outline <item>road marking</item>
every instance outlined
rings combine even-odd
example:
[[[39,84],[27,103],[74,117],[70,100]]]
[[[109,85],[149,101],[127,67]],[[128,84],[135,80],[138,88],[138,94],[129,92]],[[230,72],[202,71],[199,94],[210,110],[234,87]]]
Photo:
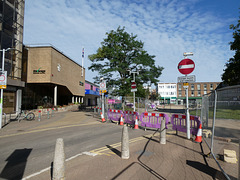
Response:
[[[40,171],[30,175],[22,179],[22,180],[26,180],[38,175],[51,169],[51,167],[48,167]]]
[[[76,158],[82,155],[86,155],[93,156],[93,157],[97,155],[105,155],[110,156],[115,154],[114,152],[104,153],[99,153],[101,152],[109,150],[110,152],[110,149],[104,146],[104,147],[99,148],[92,150],[88,152],[83,152],[69,158],[65,160],[66,162]],[[26,180],[38,175],[51,169],[51,167],[48,167],[44,169],[39,171],[39,172],[34,173],[22,179],[22,180]],[[148,134],[150,135],[146,135],[143,137],[139,137],[132,139],[129,140],[129,143],[132,143],[145,139],[144,137],[151,137],[154,135],[152,134]],[[120,141],[119,143],[117,143],[110,145],[112,148],[118,147],[122,144],[121,143]]]
[[[90,125],[99,124],[99,122],[92,122],[94,123],[83,124],[79,124],[64,126],[58,127],[48,128],[36,130],[25,132],[12,134],[0,136],[0,138],[10,137],[19,135],[23,135],[33,133],[47,131],[51,130],[60,129],[71,127],[75,127],[82,126]]]

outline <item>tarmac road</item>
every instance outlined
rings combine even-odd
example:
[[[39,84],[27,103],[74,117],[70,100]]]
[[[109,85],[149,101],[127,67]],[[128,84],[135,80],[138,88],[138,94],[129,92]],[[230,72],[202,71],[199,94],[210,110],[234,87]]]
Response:
[[[20,179],[31,174],[50,166],[53,160],[56,140],[58,138],[63,138],[65,146],[65,151],[66,159],[82,152],[88,151],[102,147],[108,144],[113,144],[121,141],[121,135],[122,127],[111,123],[101,123],[98,119],[94,118],[89,114],[85,112],[64,112],[62,113],[56,113],[54,117],[50,119],[44,119],[40,122],[36,121],[30,121],[12,122],[1,130],[0,135],[0,173],[0,179]],[[148,132],[130,130],[129,133],[130,138],[138,137]]]

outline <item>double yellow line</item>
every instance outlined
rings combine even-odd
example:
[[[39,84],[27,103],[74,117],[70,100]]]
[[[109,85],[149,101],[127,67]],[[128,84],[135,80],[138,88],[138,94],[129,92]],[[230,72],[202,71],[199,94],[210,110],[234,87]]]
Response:
[[[121,146],[121,142],[116,143],[108,146],[111,146],[109,147],[104,147],[106,146],[99,148],[95,149],[89,152],[92,153],[99,155],[103,155],[112,156],[110,155],[114,154],[116,153],[109,151],[113,148],[116,148],[120,146]],[[145,137],[150,138],[154,135],[152,134],[148,134],[150,135],[145,135],[141,137],[139,137],[132,139],[129,140],[129,143],[132,143],[146,139],[147,138]]]

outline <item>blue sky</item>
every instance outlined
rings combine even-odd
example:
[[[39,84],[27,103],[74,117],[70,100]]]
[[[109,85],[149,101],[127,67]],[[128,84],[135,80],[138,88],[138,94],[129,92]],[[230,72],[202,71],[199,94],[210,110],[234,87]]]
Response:
[[[82,46],[85,50],[84,66],[86,69],[86,80],[93,81],[92,77],[97,76],[97,72],[87,70],[91,63],[87,55],[95,53],[103,40],[106,36],[105,34],[111,30],[116,30],[118,26],[125,27],[127,32],[138,36],[138,39],[144,42],[144,48],[151,55],[156,55],[155,60],[156,64],[165,67],[159,80],[161,82],[177,82],[177,77],[184,76],[177,70],[177,65],[183,58],[183,52],[192,52],[195,54],[191,58],[195,63],[195,70],[189,75],[195,75],[198,82],[216,82],[220,81],[226,61],[233,56],[234,52],[230,50],[229,42],[233,40],[232,35],[233,31],[228,28],[230,24],[236,24],[240,15],[239,11],[240,5],[240,0],[40,0],[26,0],[25,5],[24,34],[24,44],[51,44],[78,63],[81,64],[81,60]]]

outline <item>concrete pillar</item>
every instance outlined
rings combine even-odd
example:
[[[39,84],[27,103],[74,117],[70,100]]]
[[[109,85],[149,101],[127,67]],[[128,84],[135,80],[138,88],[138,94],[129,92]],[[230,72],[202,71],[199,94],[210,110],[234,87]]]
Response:
[[[57,86],[55,86],[54,89],[54,106],[57,106]]]
[[[160,131],[161,129],[160,136],[160,144],[166,144],[166,133],[165,122],[165,118],[162,118],[161,122],[161,126]]]
[[[65,158],[64,147],[64,143],[62,138],[58,138],[56,142],[54,158],[53,167],[53,180],[64,180],[65,178]]]
[[[121,152],[121,158],[124,159],[129,159],[129,139],[128,130],[127,126],[124,126],[122,132],[122,137]]]
[[[77,100],[78,97],[75,97],[75,103],[79,102]]]
[[[78,99],[79,105],[81,102],[81,97],[79,97]]]
[[[20,112],[20,111],[22,104],[22,90],[20,89],[19,88],[16,92],[16,111],[19,112]]]
[[[72,103],[74,103],[74,96],[72,96]]]
[[[82,99],[82,104],[84,101],[83,100],[83,96]]]

